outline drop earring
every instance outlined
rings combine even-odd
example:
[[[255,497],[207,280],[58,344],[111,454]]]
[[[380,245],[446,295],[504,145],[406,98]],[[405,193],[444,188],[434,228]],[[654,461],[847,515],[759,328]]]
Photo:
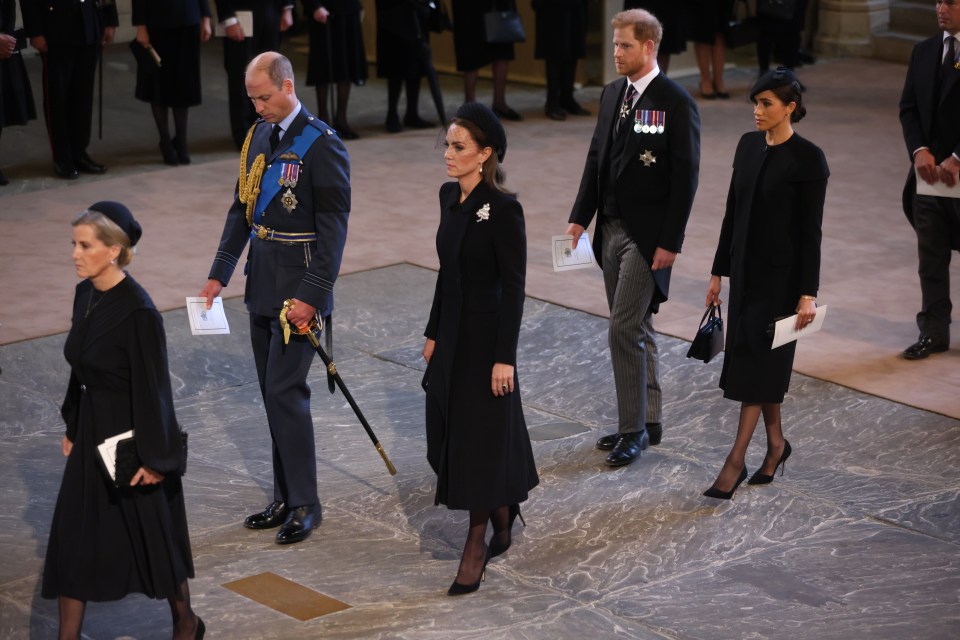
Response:
[[[483,173],[483,164],[479,165],[479,172],[482,176]]]

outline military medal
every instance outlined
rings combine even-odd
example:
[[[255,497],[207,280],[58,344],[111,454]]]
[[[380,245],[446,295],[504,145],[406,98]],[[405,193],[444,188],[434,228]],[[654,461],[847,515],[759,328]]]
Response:
[[[658,111],[654,113],[656,113],[657,121],[657,133],[663,134],[665,130],[665,111]]]
[[[639,156],[639,160],[643,162],[645,167],[649,167],[656,163],[656,158],[653,154],[651,150],[646,150]]]
[[[281,203],[288,213],[292,213],[299,203],[291,188],[287,188],[286,192],[282,194],[280,199]]]
[[[281,170],[281,176],[279,180],[280,185],[289,189],[297,187],[300,169],[300,163],[283,163]]]
[[[642,118],[643,110],[638,110],[635,114],[635,120],[634,124],[633,129],[635,133],[641,133],[643,129]]]

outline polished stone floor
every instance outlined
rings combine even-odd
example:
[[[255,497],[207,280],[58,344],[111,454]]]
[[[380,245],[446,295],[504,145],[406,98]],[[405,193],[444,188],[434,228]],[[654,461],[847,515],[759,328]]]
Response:
[[[684,358],[688,343],[664,336],[661,341],[665,433],[663,443],[626,468],[608,470],[592,443],[616,421],[604,318],[534,299],[527,299],[518,363],[525,410],[542,482],[524,506],[527,527],[516,526],[514,547],[491,563],[480,592],[457,599],[446,596],[466,530],[465,514],[433,506],[434,477],[425,460],[420,348],[435,272],[408,263],[344,275],[338,284],[335,357],[340,371],[399,472],[391,477],[340,393],[330,397],[319,363],[311,376],[323,523],[309,541],[288,547],[273,545],[271,533],[245,530],[239,521],[270,496],[270,446],[239,300],[227,301],[232,335],[192,337],[182,308],[165,313],[178,418],[190,433],[191,457],[185,487],[197,576],[191,583],[194,604],[213,638],[683,638],[954,638],[960,636],[960,422],[797,374],[783,409],[785,431],[795,450],[785,475],[766,487],[742,487],[731,503],[701,497],[719,468],[735,429],[738,408],[717,390],[720,359],[706,365]],[[39,575],[62,467],[58,405],[69,375],[61,355],[63,334],[0,346],[0,615],[0,638],[56,638],[57,606],[39,597]],[[350,605],[349,609],[304,622],[247,599],[222,585],[267,571]],[[88,639],[170,638],[167,604],[133,596],[118,603],[90,604],[84,629]],[[763,457],[764,439],[758,435],[747,460],[752,471]]]

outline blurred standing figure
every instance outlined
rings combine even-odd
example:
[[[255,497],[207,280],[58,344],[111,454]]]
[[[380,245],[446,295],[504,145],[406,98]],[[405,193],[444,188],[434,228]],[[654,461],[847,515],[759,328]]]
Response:
[[[250,128],[257,119],[257,115],[247,94],[245,84],[245,73],[247,65],[257,54],[279,49],[281,32],[286,31],[292,24],[293,0],[215,0],[218,21],[225,35],[223,39],[224,62],[228,83],[229,118],[232,137],[236,146],[240,151]],[[252,15],[252,33],[246,33],[237,16],[238,12]]]
[[[16,11],[15,0],[0,0],[0,134],[5,127],[16,125],[24,125],[30,120],[36,119],[36,114],[31,87],[20,52],[22,44],[19,40],[22,36],[22,30],[15,31]],[[0,187],[10,183],[0,170]]]
[[[44,110],[54,166],[54,174],[67,180],[77,179],[80,173],[103,174],[107,167],[96,162],[88,155],[87,148],[90,142],[95,79],[98,61],[103,45],[112,42],[118,21],[116,7],[112,0],[20,0],[25,30],[31,46],[41,53],[43,69]]]
[[[79,640],[87,602],[115,601],[133,592],[169,602],[175,640],[202,639],[205,625],[191,608],[188,581],[194,575],[181,478],[186,457],[174,409],[163,320],[146,291],[126,271],[142,228],[123,204],[105,200],[92,205],[73,219],[73,263],[82,282],[76,286],[71,328],[64,346],[64,355],[72,370],[61,412],[67,428],[60,445],[67,460],[51,526],[43,573],[42,597],[59,599],[60,640]],[[135,457],[123,486],[116,486],[98,457],[98,444],[133,429]],[[118,481],[125,465],[117,464]]]
[[[785,67],[793,70],[798,66],[801,47],[801,34],[805,25],[808,0],[795,0],[793,13],[787,17],[773,16],[764,12],[762,3],[757,5],[758,26],[757,54],[759,68],[761,75],[770,68],[771,55]],[[801,90],[805,89],[801,83]]]
[[[347,107],[352,83],[361,86],[367,82],[368,72],[361,23],[362,6],[359,0],[302,0],[306,15],[311,16],[309,56],[306,82],[308,86],[315,86],[318,106],[317,116],[323,121],[333,125],[341,139],[350,140],[359,138],[358,134],[349,127],[347,120]],[[336,110],[331,114],[328,109],[327,97],[330,84],[336,84]]]
[[[461,105],[446,131],[444,158],[448,177],[455,179],[440,186],[440,221],[436,239],[440,268],[424,341],[426,408],[427,459],[437,476],[436,504],[469,512],[469,529],[456,578],[447,595],[461,595],[478,590],[489,560],[507,551],[512,542],[512,525],[520,513],[520,505],[539,482],[522,407],[516,363],[517,347],[525,297],[526,239],[522,206],[505,188],[501,164],[507,148],[506,132],[495,114],[483,104],[474,102]],[[488,546],[484,536],[490,522],[493,534]]]
[[[135,93],[137,99],[150,103],[160,139],[160,149],[164,162],[169,165],[190,164],[190,159],[187,147],[187,108],[201,104],[200,55],[200,44],[211,38],[210,11],[208,0],[133,0],[132,21],[136,28],[136,40],[143,47],[151,46],[162,60],[159,69],[138,63],[137,83]],[[167,114],[171,109],[173,114],[176,136],[171,139]]]
[[[690,35],[694,43],[695,52],[700,75],[699,88],[700,96],[705,99],[729,99],[730,95],[726,90],[723,76],[725,63],[726,45],[724,34],[733,10],[733,0],[692,0],[688,3]]]
[[[573,98],[577,61],[586,56],[586,18],[587,0],[533,0],[532,5],[536,15],[536,31],[535,58],[544,60],[547,86],[545,112],[548,117],[555,120],[564,120],[567,114],[576,115],[591,115]]]
[[[493,84],[493,99],[492,110],[499,118],[514,121],[522,121],[522,115],[508,106],[505,97],[505,93],[509,63],[515,57],[514,44],[488,44],[485,39],[484,14],[495,9],[500,10],[516,10],[515,0],[452,0],[455,54],[457,70],[464,74],[464,102],[476,102],[476,88],[480,68],[492,64]]]
[[[386,130],[391,133],[401,132],[404,126],[416,129],[430,128],[434,125],[421,118],[418,111],[418,102],[422,78],[432,72],[432,55],[429,42],[429,20],[431,8],[426,0],[376,0],[377,22],[376,26],[377,70],[378,77],[387,79],[388,89],[388,108],[386,120]],[[400,94],[405,85],[406,92],[406,110],[402,125],[398,112]]]
[[[913,361],[950,348],[951,307],[949,269],[953,249],[960,249],[960,199],[916,194],[917,177],[930,185],[940,182],[949,187],[957,184],[960,167],[960,28],[960,0],[936,0],[936,12],[940,33],[916,45],[912,54],[900,102],[900,117],[905,143],[913,162],[903,194],[904,210],[916,233],[918,245],[921,308],[916,317],[920,335],[918,341],[903,352],[903,357]]]
[[[624,10],[635,8],[647,10],[659,20],[663,29],[663,35],[657,55],[658,66],[664,74],[668,73],[671,56],[686,51],[687,29],[687,13],[683,1],[673,0],[624,0]]]
[[[762,413],[767,437],[767,452],[763,463],[747,484],[770,484],[778,466],[782,468],[792,451],[782,432],[781,407],[790,379],[797,341],[771,349],[772,338],[767,329],[777,319],[797,313],[797,330],[813,322],[817,312],[816,297],[819,285],[822,217],[829,170],[822,150],[794,132],[792,124],[800,121],[806,112],[796,74],[783,67],[763,75],[750,91],[757,131],[744,134],[738,144],[723,222],[706,295],[706,305],[720,305],[721,276],[730,278],[729,310],[725,349],[720,385],[725,397],[742,403],[735,441],[714,484],[703,495],[728,501],[748,475],[744,457]]]

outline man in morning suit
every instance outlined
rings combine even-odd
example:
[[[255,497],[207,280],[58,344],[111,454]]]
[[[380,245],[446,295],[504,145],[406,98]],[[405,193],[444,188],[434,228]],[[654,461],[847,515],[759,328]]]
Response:
[[[216,0],[217,18],[223,31],[224,65],[227,75],[230,124],[232,136],[239,150],[242,146],[248,131],[257,117],[246,94],[245,73],[248,63],[258,54],[279,49],[281,32],[287,30],[293,23],[293,0]],[[252,16],[252,33],[246,33],[237,15],[238,12],[249,12]]]
[[[949,329],[952,307],[950,296],[949,269],[952,249],[960,249],[960,199],[916,194],[917,176],[930,186],[941,182],[948,187],[957,185],[960,166],[960,18],[960,0],[937,0],[936,13],[941,33],[916,45],[913,50],[900,103],[900,118],[905,142],[913,163],[904,191],[904,210],[917,235],[921,292],[921,309],[916,317],[920,335],[918,341],[904,350],[903,357],[910,360],[923,359],[934,353],[948,350],[950,343]]]
[[[250,316],[251,343],[272,441],[275,498],[265,510],[247,517],[244,524],[251,529],[267,529],[281,526],[275,540],[282,545],[306,539],[321,520],[321,506],[318,498],[313,424],[310,411],[310,390],[306,379],[316,353],[305,335],[291,335],[286,345],[278,318],[285,299],[294,300],[286,316],[290,324],[304,329],[315,316],[326,317],[333,311],[333,287],[338,275],[346,236],[351,197],[348,156],[345,147],[329,126],[308,113],[295,94],[293,71],[289,60],[276,52],[265,52],[252,60],[246,72],[247,92],[261,118],[245,140],[238,187],[207,282],[200,293],[210,304],[227,284],[249,239],[250,244],[245,270],[247,277],[244,299]]]
[[[43,64],[43,83],[44,111],[56,176],[70,180],[78,178],[80,172],[102,175],[107,167],[92,160],[87,152],[91,133],[95,76],[102,45],[112,42],[118,21],[114,0],[20,0],[25,31],[31,46],[41,53]]]
[[[679,253],[698,183],[700,144],[700,114],[688,93],[660,72],[656,58],[663,29],[655,17],[645,10],[633,9],[616,14],[612,21],[615,66],[625,77],[604,87],[597,123],[591,142],[578,194],[569,218],[568,234],[574,237],[574,247],[596,213],[593,248],[603,273],[610,314],[609,339],[619,415],[618,432],[598,439],[597,448],[610,451],[605,460],[610,467],[631,464],[649,444],[659,444],[662,434],[657,349],[651,316],[667,298],[671,267]]]

